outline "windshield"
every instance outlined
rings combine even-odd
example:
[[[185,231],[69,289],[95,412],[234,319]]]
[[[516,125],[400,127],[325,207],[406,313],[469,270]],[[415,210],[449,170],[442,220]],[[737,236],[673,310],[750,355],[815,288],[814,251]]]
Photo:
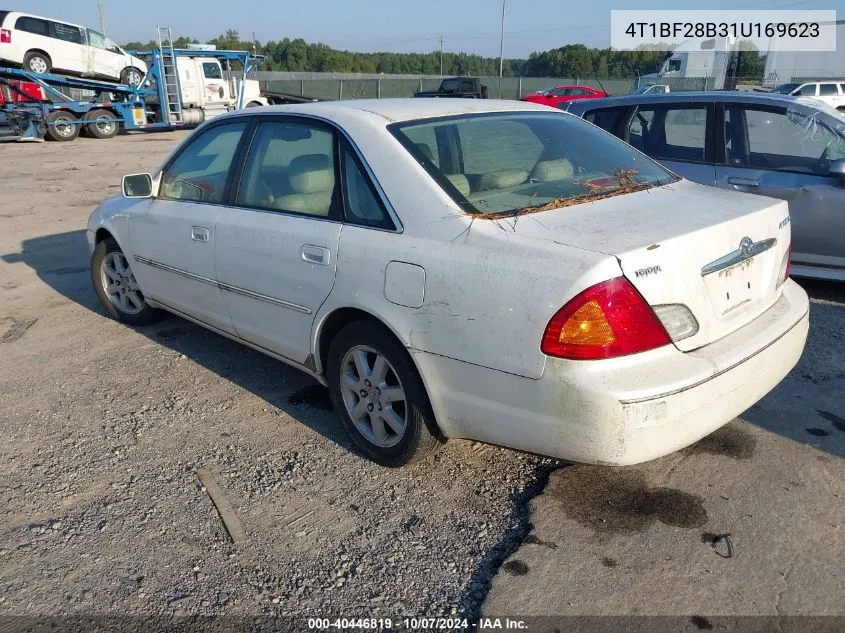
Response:
[[[574,116],[563,113],[507,112],[503,113],[466,115],[393,124],[388,128],[465,212],[476,214],[493,215],[509,215],[548,210],[653,187],[676,181],[676,176],[614,136]]]
[[[772,93],[784,94],[788,94],[795,90],[800,84],[794,83],[783,84],[779,85],[772,89]]]

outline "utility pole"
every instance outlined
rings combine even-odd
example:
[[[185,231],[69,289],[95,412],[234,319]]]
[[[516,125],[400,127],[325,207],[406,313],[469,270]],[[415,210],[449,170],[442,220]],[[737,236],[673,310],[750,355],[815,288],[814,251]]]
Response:
[[[503,58],[504,46],[505,23],[506,9],[506,0],[502,0],[502,5],[501,35],[500,44],[500,60],[499,77],[498,98],[501,99],[502,93]]]
[[[105,20],[104,13],[103,0],[98,0],[98,5],[100,24],[101,33],[105,36],[106,35],[105,26]]]
[[[441,79],[443,76],[443,49],[444,37],[442,33],[439,38],[440,50],[440,73]]]

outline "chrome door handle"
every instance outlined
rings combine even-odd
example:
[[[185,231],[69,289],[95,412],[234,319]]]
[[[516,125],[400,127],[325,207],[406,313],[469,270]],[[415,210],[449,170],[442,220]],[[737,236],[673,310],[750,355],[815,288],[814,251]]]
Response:
[[[191,230],[191,237],[193,241],[208,242],[209,240],[209,231],[207,228],[198,226],[193,226]]]
[[[302,259],[307,262],[322,265],[328,265],[330,262],[330,251],[324,247],[312,245],[302,245],[301,255]]]
[[[730,177],[727,181],[730,185],[738,186],[756,188],[760,186],[760,182],[755,179],[746,178],[738,177]]]

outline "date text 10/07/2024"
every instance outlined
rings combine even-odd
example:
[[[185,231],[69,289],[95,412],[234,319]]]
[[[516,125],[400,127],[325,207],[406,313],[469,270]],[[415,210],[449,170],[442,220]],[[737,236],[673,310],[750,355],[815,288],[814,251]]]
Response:
[[[394,630],[413,631],[473,631],[496,630],[527,630],[527,624],[524,620],[505,618],[481,618],[476,623],[464,618],[422,618],[397,619],[385,618],[308,618],[308,628],[314,630],[375,630],[390,631]]]

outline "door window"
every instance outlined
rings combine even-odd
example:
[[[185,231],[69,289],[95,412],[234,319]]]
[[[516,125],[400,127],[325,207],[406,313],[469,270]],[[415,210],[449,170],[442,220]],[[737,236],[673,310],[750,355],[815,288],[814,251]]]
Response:
[[[220,66],[216,63],[211,62],[207,62],[202,65],[205,78],[214,79],[222,79],[222,75]]]
[[[653,158],[676,161],[703,162],[707,159],[707,133],[708,105],[686,107],[678,105],[639,108],[629,125],[629,143]]]
[[[839,94],[837,84],[833,83],[821,83],[819,89],[819,96],[834,96]]]
[[[106,50],[108,47],[106,38],[101,34],[95,31],[89,29],[89,42],[91,46],[101,49]]]
[[[186,147],[165,170],[162,180],[160,197],[172,200],[193,201],[213,203],[223,203],[226,187],[235,154],[248,123],[242,122],[215,126],[208,130],[192,141]]]
[[[15,26],[18,30],[38,35],[49,36],[49,30],[48,21],[32,17],[22,16],[17,19]]]
[[[782,108],[772,109],[732,106],[726,109],[725,128],[728,162],[732,165],[768,170],[828,175],[828,161],[845,158],[845,138],[826,125],[817,117],[809,117],[800,113]]]
[[[816,96],[816,84],[808,84],[801,87],[796,93],[803,96]]]
[[[394,229],[395,227],[384,206],[378,196],[370,179],[365,173],[357,157],[347,148],[344,152],[343,168],[345,189],[346,211],[346,220],[351,223],[375,228]]]
[[[239,206],[325,217],[335,217],[336,196],[335,145],[333,132],[327,128],[315,124],[290,121],[273,121],[260,124],[246,161],[237,200]]]
[[[619,135],[619,129],[621,126],[623,118],[627,110],[625,106],[615,108],[605,108],[593,110],[586,113],[583,118],[587,121],[609,132]],[[640,128],[642,124],[638,122],[637,124]]]

